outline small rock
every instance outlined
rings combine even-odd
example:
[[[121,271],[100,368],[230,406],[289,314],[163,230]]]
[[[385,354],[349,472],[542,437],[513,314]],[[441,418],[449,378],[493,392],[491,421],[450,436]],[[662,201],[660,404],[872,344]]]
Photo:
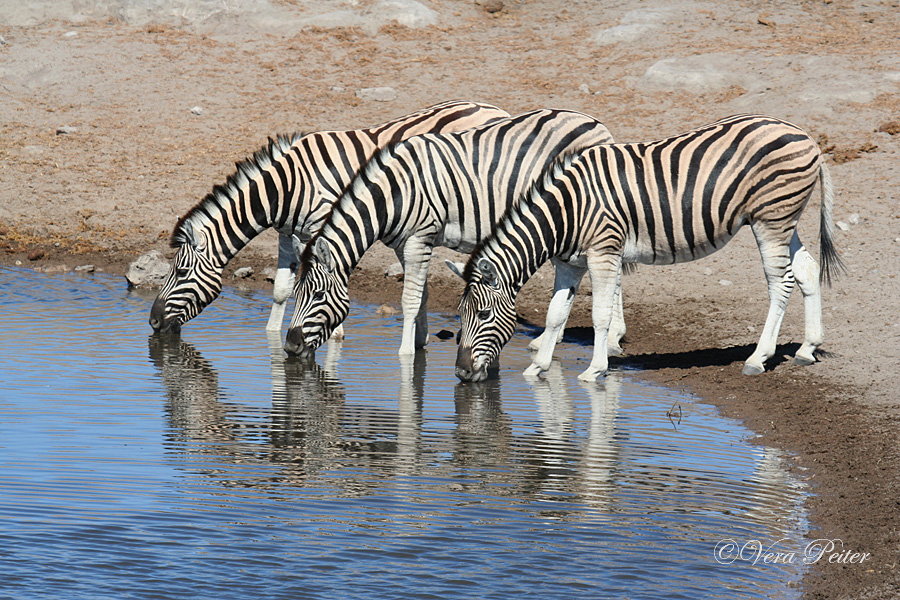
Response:
[[[858,225],[860,221],[860,218],[858,213],[853,213],[848,217],[849,224],[854,225]]]
[[[84,272],[91,273],[95,272],[95,266],[92,264],[88,264],[86,265],[76,266],[73,271],[80,272]]]
[[[376,315],[384,317],[389,316],[393,316],[399,314],[400,310],[397,308],[387,304],[383,304],[376,309]]]
[[[7,42],[3,36],[1,34],[0,37],[0,46],[4,46],[8,43]]]
[[[713,274],[713,270],[711,268],[707,267],[706,269],[705,267],[704,274],[708,276],[709,276]]]
[[[722,286],[731,286],[732,284],[733,283],[729,280],[725,279],[720,279],[718,283]]]
[[[45,273],[67,273],[69,270],[68,266],[64,264],[60,264],[62,265],[57,265],[49,267],[44,268],[43,271]]]
[[[71,38],[79,36],[77,31],[70,31],[63,34],[63,37],[67,38]]]
[[[273,267],[267,267],[263,270],[262,274],[265,280],[269,282],[274,283],[277,272]]]
[[[199,116],[203,114],[204,110],[201,106],[195,106],[190,109],[191,113],[195,115]]]
[[[56,128],[56,135],[67,135],[76,133],[78,131],[76,127],[66,126],[61,126]]]
[[[578,89],[578,91],[584,94],[591,94],[590,89],[588,85],[586,84],[581,84]]]
[[[850,228],[849,224],[843,221],[838,221],[834,224],[842,231],[848,231],[851,229]]]
[[[43,250],[39,249],[35,249],[28,252],[27,259],[30,261],[34,261],[39,260],[43,258],[45,254]]]
[[[502,11],[504,6],[502,0],[481,0],[480,3],[484,11],[493,14]]]
[[[125,273],[125,277],[128,282],[130,287],[141,288],[150,288],[161,287],[168,275],[170,269],[170,265],[159,251],[152,250],[131,263]]]
[[[359,99],[380,102],[387,102],[395,100],[397,97],[397,91],[390,87],[375,87],[371,88],[364,88],[356,91],[356,95]]]
[[[236,269],[233,275],[232,279],[245,279],[253,275],[254,271],[252,267],[247,266]]]
[[[436,333],[436,337],[442,340],[446,340],[455,337],[455,334],[451,331],[443,329]]]
[[[771,17],[768,13],[761,13],[757,18],[757,22],[762,25],[770,27],[775,27],[776,23]]]
[[[402,266],[400,262],[396,262],[387,268],[384,273],[384,277],[389,278],[395,278],[401,282],[404,276],[404,271]]]
[[[345,88],[342,86],[333,86],[330,88],[332,92],[340,94],[345,92]]]
[[[881,132],[887,133],[893,136],[894,135],[900,134],[900,121],[896,120],[893,120],[882,123],[876,131]]]

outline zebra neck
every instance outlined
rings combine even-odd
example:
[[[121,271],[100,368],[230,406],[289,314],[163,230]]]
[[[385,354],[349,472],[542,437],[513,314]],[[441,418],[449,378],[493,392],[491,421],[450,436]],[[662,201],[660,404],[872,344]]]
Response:
[[[546,213],[540,210],[523,210],[519,210],[514,212],[501,223],[494,237],[485,247],[484,256],[494,259],[508,286],[517,293],[548,259],[561,253],[559,246],[555,227],[546,219]]]

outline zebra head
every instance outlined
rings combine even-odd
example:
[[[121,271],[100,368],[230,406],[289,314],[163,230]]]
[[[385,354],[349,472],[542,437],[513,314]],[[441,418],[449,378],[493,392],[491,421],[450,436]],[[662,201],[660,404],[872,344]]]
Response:
[[[515,290],[499,276],[496,265],[488,258],[477,258],[474,264],[467,265],[467,284],[459,304],[461,327],[456,364],[456,375],[463,381],[481,381],[487,378],[488,368],[496,362],[502,348],[511,338],[516,326]]]
[[[336,327],[343,322],[349,311],[349,298],[346,279],[327,242],[319,237],[305,252],[301,274],[296,281],[294,292],[295,308],[286,337],[284,349],[287,353],[305,358],[309,357],[329,338]]]
[[[222,270],[210,257],[207,236],[201,231],[195,233],[189,222],[184,222],[176,231],[173,242],[178,248],[173,267],[152,306],[149,322],[154,330],[160,332],[179,332],[182,325],[197,315],[220,294],[222,286],[221,278]]]

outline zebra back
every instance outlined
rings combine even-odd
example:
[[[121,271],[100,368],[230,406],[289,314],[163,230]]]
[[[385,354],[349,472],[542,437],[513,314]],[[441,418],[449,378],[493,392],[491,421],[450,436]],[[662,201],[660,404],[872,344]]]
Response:
[[[541,109],[461,132],[430,133],[413,137],[379,151],[354,179],[336,202],[322,227],[319,237],[329,243],[346,273],[355,266],[369,247],[379,240],[392,247],[399,247],[413,234],[433,237],[434,243],[468,253],[492,230],[496,222],[538,176],[562,153],[613,141],[608,129],[594,118],[573,111]],[[309,266],[312,249],[309,244],[303,263]]]
[[[501,272],[517,290],[544,261],[553,256],[568,260],[590,251],[618,253],[623,261],[656,264],[682,262],[703,257],[722,247],[744,224],[765,221],[775,235],[791,235],[817,181],[827,175],[817,144],[803,131],[790,123],[763,116],[739,115],[672,137],[651,142],[595,146],[559,159],[499,224],[493,234],[473,253],[464,274],[471,278],[477,259],[487,256],[498,263]],[[837,264],[827,224],[830,220],[830,186],[823,185],[823,258],[827,265]]]

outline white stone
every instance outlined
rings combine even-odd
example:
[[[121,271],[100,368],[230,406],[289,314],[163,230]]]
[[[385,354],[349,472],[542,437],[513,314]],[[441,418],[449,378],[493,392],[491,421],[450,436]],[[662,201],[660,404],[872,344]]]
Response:
[[[161,287],[165,281],[170,269],[170,265],[159,251],[152,250],[131,263],[125,273],[125,277],[131,287],[140,288],[152,288]]]
[[[841,230],[842,231],[848,231],[851,229],[850,228],[849,224],[843,221],[837,221],[835,224],[837,228]]]
[[[247,266],[236,269],[233,275],[233,279],[244,279],[250,277],[254,272],[253,267]]]
[[[356,96],[359,98],[364,100],[382,102],[389,102],[395,100],[397,97],[397,92],[393,88],[384,86],[386,87],[380,87],[364,88],[356,91]]]
[[[860,223],[860,217],[858,213],[854,213],[849,216],[848,220],[851,225],[856,225]]]
[[[718,283],[722,286],[731,286],[732,284],[733,283],[729,280],[725,279],[720,279]]]

